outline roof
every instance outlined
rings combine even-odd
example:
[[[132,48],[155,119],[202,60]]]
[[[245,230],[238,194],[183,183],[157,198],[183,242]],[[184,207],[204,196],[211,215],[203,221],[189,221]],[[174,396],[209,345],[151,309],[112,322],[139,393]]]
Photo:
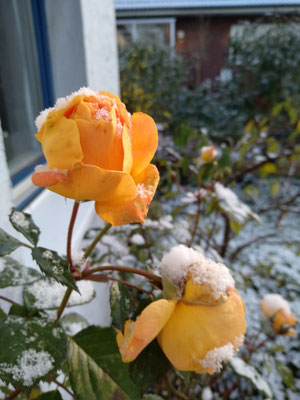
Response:
[[[219,0],[114,0],[117,13],[118,14],[130,15],[130,13],[135,14],[143,14],[162,15],[167,13],[169,14],[177,10],[181,10],[184,13],[199,11],[205,12],[206,11],[210,13],[218,10],[229,11],[234,9],[237,10],[266,9],[264,10],[272,9],[274,10],[283,8],[287,10],[295,9],[300,6],[300,0]]]
[[[249,1],[241,0],[115,0],[115,6],[117,10],[127,10],[150,9],[173,8],[215,8],[220,7],[224,8],[235,7],[268,6],[272,7],[281,6],[300,6],[300,1],[294,0],[247,0]]]

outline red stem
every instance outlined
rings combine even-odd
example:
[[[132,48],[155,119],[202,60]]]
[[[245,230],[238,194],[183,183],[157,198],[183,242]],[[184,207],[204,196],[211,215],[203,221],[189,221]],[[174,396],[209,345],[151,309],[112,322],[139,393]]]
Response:
[[[149,295],[153,293],[151,292],[146,290],[139,287],[140,286],[135,285],[123,280],[108,276],[104,274],[96,274],[98,275],[93,275],[85,277],[82,279],[89,280],[93,280],[106,281],[106,280],[117,281],[125,285],[140,291],[145,293]]]
[[[21,392],[21,390],[18,386],[15,391],[10,394],[10,395],[5,398],[5,400],[12,400],[16,398]]]
[[[71,247],[73,230],[80,203],[79,202],[75,200],[71,217],[68,230],[67,243],[67,259],[69,263],[69,267],[71,274],[73,271],[73,266],[71,252]]]

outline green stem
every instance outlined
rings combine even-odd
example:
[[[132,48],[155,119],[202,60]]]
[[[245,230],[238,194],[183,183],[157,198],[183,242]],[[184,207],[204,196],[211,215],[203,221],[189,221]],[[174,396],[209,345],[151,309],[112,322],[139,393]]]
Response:
[[[66,306],[72,292],[72,290],[71,288],[67,288],[67,289],[60,305],[58,309],[57,314],[56,320],[57,322],[60,318]]]
[[[104,266],[100,267],[97,267],[89,270],[85,272],[84,276],[88,276],[91,275],[96,272],[105,271],[117,271],[122,272],[131,273],[143,276],[151,280],[160,284],[161,284],[161,279],[159,276],[149,273],[149,272],[134,268],[117,266]]]
[[[92,252],[96,245],[100,240],[112,226],[109,222],[103,229],[103,230],[99,232],[99,233],[85,252],[83,257],[86,259],[90,254]]]

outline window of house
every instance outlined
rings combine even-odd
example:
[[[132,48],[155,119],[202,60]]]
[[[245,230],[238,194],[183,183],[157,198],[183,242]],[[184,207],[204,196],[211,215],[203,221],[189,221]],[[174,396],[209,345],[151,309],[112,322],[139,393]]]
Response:
[[[38,21],[34,18],[35,12],[37,17],[41,18],[40,14],[42,3],[35,0],[29,1],[9,0],[11,1],[0,0],[0,33],[1,37],[0,48],[0,118],[8,166],[13,186],[18,188],[14,189],[18,194],[16,204],[20,203],[33,190],[30,184],[24,186],[24,179],[30,175],[35,165],[44,161],[40,145],[34,136],[36,129],[34,121],[41,110],[51,105],[49,98],[45,100],[45,93],[41,73],[41,53],[42,44],[39,49],[37,39],[41,40],[41,35],[37,30],[37,23],[42,27],[42,21]]]
[[[118,44],[121,48],[132,42],[137,42],[149,45],[162,46],[174,48],[175,44],[175,18],[166,18],[156,19],[151,18],[147,19],[121,19],[117,21],[118,35]]]

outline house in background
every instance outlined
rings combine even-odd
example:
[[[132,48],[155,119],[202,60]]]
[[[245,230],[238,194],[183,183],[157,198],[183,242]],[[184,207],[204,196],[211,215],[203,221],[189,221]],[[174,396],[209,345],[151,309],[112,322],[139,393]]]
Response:
[[[213,78],[217,76],[223,67],[228,44],[232,30],[237,30],[246,19],[252,21],[259,17],[272,14],[281,14],[294,15],[300,12],[300,1],[294,0],[183,0],[115,0],[117,20],[119,46],[124,46],[132,41],[155,45],[164,45],[175,49],[177,53],[185,57],[191,66],[192,75],[191,80],[197,86],[206,78]]]

